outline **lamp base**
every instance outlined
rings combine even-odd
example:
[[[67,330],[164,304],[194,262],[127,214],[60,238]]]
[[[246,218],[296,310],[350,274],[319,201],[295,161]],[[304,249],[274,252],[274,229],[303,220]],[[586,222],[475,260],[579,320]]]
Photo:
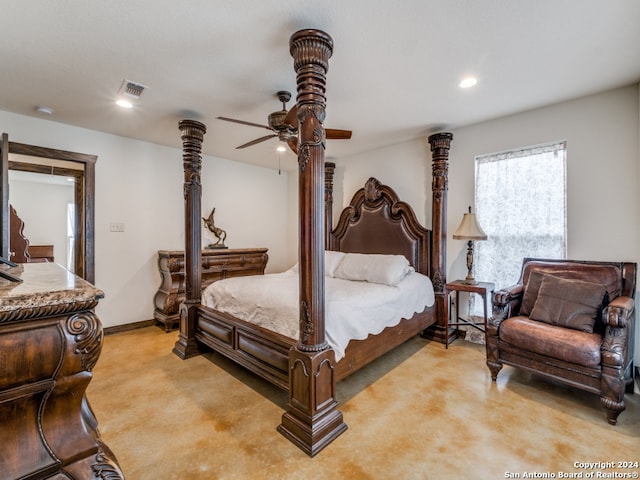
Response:
[[[461,283],[468,285],[477,285],[478,283],[478,281],[477,281],[472,277],[467,276],[463,282]]]
[[[474,279],[472,272],[473,268],[473,241],[469,240],[467,246],[467,256],[466,256],[468,272],[466,277],[463,283],[469,285],[475,285],[479,283]]]

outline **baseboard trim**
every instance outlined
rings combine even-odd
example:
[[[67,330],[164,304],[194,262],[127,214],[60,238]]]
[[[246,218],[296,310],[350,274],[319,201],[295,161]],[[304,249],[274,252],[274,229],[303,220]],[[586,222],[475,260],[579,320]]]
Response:
[[[121,325],[109,327],[105,327],[103,330],[105,335],[110,335],[112,334],[125,332],[147,327],[155,325],[155,319],[148,320]]]

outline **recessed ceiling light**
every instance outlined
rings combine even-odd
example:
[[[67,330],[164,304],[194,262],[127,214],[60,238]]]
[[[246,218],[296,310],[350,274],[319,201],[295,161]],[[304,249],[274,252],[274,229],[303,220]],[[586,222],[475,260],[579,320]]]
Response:
[[[459,85],[460,88],[469,88],[477,84],[477,79],[473,77],[467,77],[460,82]]]
[[[286,150],[286,148],[282,145],[278,145],[276,149],[279,152],[285,152]]]
[[[135,101],[136,103],[146,91],[148,87],[137,82],[130,81],[125,79],[122,83],[118,93],[116,104],[122,108],[131,109]]]
[[[116,102],[117,105],[123,108],[130,109],[133,107],[132,103],[129,101],[125,99],[118,99]]]
[[[40,113],[44,115],[50,115],[53,113],[53,109],[49,108],[51,107],[42,106],[38,106],[34,109],[39,113]]]

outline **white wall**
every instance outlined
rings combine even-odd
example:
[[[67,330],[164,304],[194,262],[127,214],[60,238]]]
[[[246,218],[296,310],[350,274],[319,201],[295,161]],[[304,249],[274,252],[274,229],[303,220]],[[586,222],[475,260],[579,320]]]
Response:
[[[349,204],[353,195],[358,189],[363,187],[368,178],[374,177],[383,183],[393,188],[402,200],[410,204],[414,209],[418,220],[426,225],[431,225],[431,157],[430,146],[426,136],[422,139],[412,140],[336,161],[336,166],[334,196],[334,222],[337,222],[341,209]]]
[[[151,319],[153,315],[153,297],[160,283],[157,267],[157,251],[161,249],[183,250],[184,246],[184,212],[182,150],[165,147],[35,118],[0,111],[0,130],[9,134],[10,141],[89,154],[97,155],[96,172],[95,250],[96,286],[106,292],[96,311],[106,327]],[[203,160],[203,213],[209,214],[211,207],[216,207],[216,224],[228,232],[228,244],[230,248],[269,247],[268,271],[279,271],[288,267],[287,252],[287,174],[278,175],[276,170],[252,166],[218,158],[205,156]],[[125,223],[124,233],[109,232],[110,222]],[[180,135],[176,123],[176,137]]]
[[[633,85],[454,130],[449,165],[447,231],[453,233],[468,205],[473,205],[474,187],[474,157],[478,155],[559,140],[567,140],[568,258],[640,262],[640,90],[638,85]],[[431,173],[430,154],[426,137],[381,150],[336,161],[342,169],[346,205],[355,188],[371,175],[394,188],[402,199],[414,206],[419,218],[426,218],[425,225],[430,226]],[[447,241],[447,279],[464,278],[466,272],[466,242],[454,241],[449,233]],[[640,345],[640,329],[636,329],[637,335],[636,345]],[[636,359],[640,359],[640,348],[636,348]]]

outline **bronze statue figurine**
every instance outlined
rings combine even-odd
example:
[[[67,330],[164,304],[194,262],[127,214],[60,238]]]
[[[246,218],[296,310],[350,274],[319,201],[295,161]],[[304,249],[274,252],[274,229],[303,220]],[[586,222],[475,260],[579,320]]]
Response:
[[[208,218],[202,218],[209,232],[213,233],[213,234],[217,240],[213,243],[207,245],[205,248],[228,248],[224,243],[226,239],[226,231],[220,228],[216,227],[214,220],[215,206],[210,214]]]

